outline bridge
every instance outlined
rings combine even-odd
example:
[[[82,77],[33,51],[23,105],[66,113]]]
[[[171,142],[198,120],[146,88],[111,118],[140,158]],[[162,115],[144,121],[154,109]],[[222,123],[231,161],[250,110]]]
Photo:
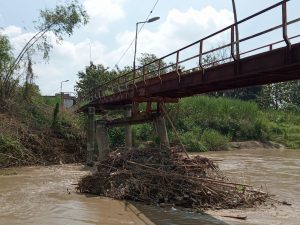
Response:
[[[201,39],[154,61],[133,70],[91,90],[88,96],[88,102],[77,111],[88,113],[90,124],[88,151],[94,151],[92,145],[95,134],[99,145],[103,146],[98,151],[107,154],[107,142],[105,136],[105,128],[109,126],[117,126],[126,125],[126,144],[128,148],[132,146],[130,125],[155,120],[161,141],[168,146],[168,138],[164,118],[163,103],[175,103],[181,98],[206,93],[227,90],[237,88],[281,82],[300,79],[300,34],[288,36],[288,28],[299,24],[300,18],[293,19],[288,21],[287,4],[291,0],[285,0],[273,5]],[[239,27],[249,21],[255,21],[263,14],[280,9],[279,19],[280,24],[239,39],[238,31]],[[95,122],[95,114],[116,109],[125,109],[126,117],[114,120],[99,120]],[[280,39],[274,42],[268,42],[260,46],[254,46],[250,49],[241,50],[241,45],[246,46],[248,42],[254,43],[262,36],[275,33],[280,33]],[[217,39],[226,36],[230,37],[228,42],[209,50],[210,43]],[[139,103],[147,103],[146,112],[140,111]],[[152,109],[152,103],[158,104],[156,108]],[[96,134],[91,131],[96,130]]]

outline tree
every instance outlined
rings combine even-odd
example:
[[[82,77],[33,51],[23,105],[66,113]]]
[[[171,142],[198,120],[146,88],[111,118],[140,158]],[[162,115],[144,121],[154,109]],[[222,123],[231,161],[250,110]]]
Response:
[[[8,71],[13,61],[13,57],[11,52],[12,48],[8,38],[5,36],[0,34],[0,96],[3,95],[4,87],[3,89],[5,79],[5,75]],[[2,100],[0,97],[0,101]],[[11,81],[6,81],[9,82]]]
[[[88,98],[89,95],[92,90],[97,87],[106,83],[119,75],[118,74],[115,70],[109,71],[109,67],[104,67],[104,66],[100,64],[96,65],[91,62],[90,65],[85,68],[85,71],[81,71],[77,73],[79,80],[75,86],[75,90],[80,98],[84,99]]]
[[[51,40],[51,35],[47,35],[50,31],[56,37],[56,41],[58,42],[62,41],[65,35],[72,36],[74,29],[86,24],[87,24],[88,20],[88,16],[82,5],[81,5],[75,0],[69,2],[64,5],[57,5],[53,10],[47,9],[40,11],[40,17],[36,23],[36,27],[37,31],[35,35],[25,44],[23,48],[17,56],[10,65],[9,68],[4,75],[2,82],[0,99],[10,98],[19,80],[20,75],[17,78],[13,76],[16,70],[23,58],[27,53],[34,48],[38,51],[43,52],[43,59],[48,59],[50,51],[53,47]],[[31,60],[31,56],[27,58]]]
[[[257,101],[257,99],[261,92],[262,88],[262,86],[255,86],[251,87],[241,88],[229,90],[216,92],[209,94],[210,96],[219,97],[224,97],[236,99]],[[224,47],[205,55],[203,58],[203,64],[205,69],[223,64],[231,61],[230,56],[231,52],[229,47]],[[220,44],[219,47],[226,45],[224,44]]]
[[[147,53],[142,53],[140,58],[138,58],[138,61],[140,66],[145,66],[145,73],[148,74],[147,77],[148,78],[156,76],[159,74],[159,67],[160,69],[160,73],[163,74],[167,72],[167,69],[162,69],[168,65],[163,61],[159,61],[156,55]],[[141,75],[141,72],[143,71],[139,71],[139,75]]]
[[[262,108],[266,108],[281,109],[293,111],[300,111],[300,81],[289,81],[291,82],[286,82],[282,83],[274,84],[267,85],[263,87],[262,92],[259,98],[259,104]]]
[[[225,97],[230,98],[243,100],[248,101],[250,100],[257,101],[260,95],[261,95],[262,87],[263,86],[252,86],[254,87],[250,87],[234,89],[230,90],[217,92],[210,94],[211,96],[220,97]]]

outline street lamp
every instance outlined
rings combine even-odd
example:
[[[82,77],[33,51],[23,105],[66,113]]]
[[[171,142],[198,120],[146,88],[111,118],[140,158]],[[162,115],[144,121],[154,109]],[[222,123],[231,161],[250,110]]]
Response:
[[[70,81],[68,80],[64,80],[66,81],[61,81],[60,89],[61,95],[61,110],[63,110],[64,104],[63,94],[62,89],[62,83]]]
[[[238,26],[237,22],[238,22],[237,18],[237,14],[235,0],[232,0],[232,5],[234,16],[235,29],[236,39],[236,54],[239,59],[239,33]]]
[[[134,73],[133,74],[133,83],[136,76],[136,61],[137,45],[138,30],[138,26],[139,24],[150,23],[154,22],[160,19],[160,17],[154,17],[147,20],[148,21],[138,22],[136,24],[136,28],[135,43],[134,55],[133,66]]]

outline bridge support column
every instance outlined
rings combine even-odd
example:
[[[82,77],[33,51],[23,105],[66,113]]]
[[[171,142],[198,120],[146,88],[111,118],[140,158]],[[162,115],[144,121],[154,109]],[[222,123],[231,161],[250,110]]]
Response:
[[[87,155],[86,164],[88,165],[92,165],[93,161],[93,156],[95,148],[95,107],[89,107],[88,110],[88,119],[87,136]]]
[[[131,125],[126,125],[125,128],[125,147],[129,149],[132,148],[132,129]],[[125,114],[126,117],[131,117],[132,112],[131,109],[126,109]]]
[[[104,159],[108,158],[110,150],[109,145],[107,129],[105,125],[103,124],[97,124],[96,127],[96,140],[98,148],[98,160],[101,161],[106,160]]]
[[[170,146],[167,130],[164,116],[161,115],[155,119],[155,125],[161,142],[161,146],[164,147],[169,148]]]

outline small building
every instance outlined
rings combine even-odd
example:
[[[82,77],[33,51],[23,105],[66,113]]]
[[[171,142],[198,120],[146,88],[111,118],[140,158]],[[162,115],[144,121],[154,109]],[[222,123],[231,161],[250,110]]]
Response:
[[[69,108],[73,106],[74,104],[75,106],[76,101],[76,97],[71,95],[70,93],[65,93],[66,92],[62,93],[63,94],[59,93],[55,94],[56,97],[60,97],[61,98],[62,96],[63,102],[63,107],[65,108]]]
[[[53,102],[53,100],[55,105],[57,101],[58,102],[61,102],[61,98],[63,98],[63,102],[62,107],[67,108],[69,108],[76,104],[76,102],[77,98],[69,93],[65,93],[65,92],[63,93],[56,93],[55,95],[51,96],[42,96],[49,102]]]

